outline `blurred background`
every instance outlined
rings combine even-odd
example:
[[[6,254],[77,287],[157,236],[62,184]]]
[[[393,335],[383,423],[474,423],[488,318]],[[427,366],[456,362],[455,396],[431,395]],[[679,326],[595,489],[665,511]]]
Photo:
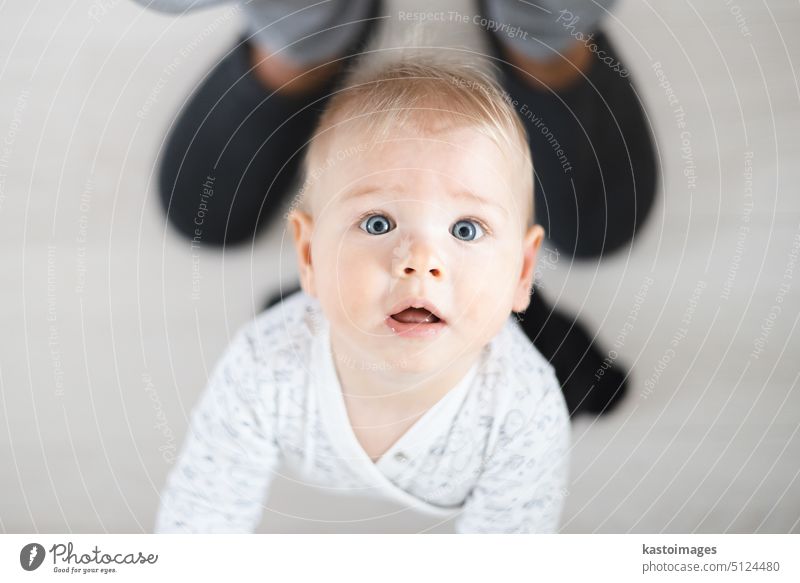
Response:
[[[153,526],[161,488],[182,442],[188,417],[208,374],[233,332],[262,308],[267,296],[297,280],[289,233],[279,221],[266,227],[254,245],[229,251],[195,250],[166,226],[155,188],[156,161],[175,113],[203,75],[233,43],[242,28],[242,14],[233,4],[176,17],[147,10],[129,0],[74,0],[70,2],[11,2],[0,7],[0,532],[150,532]],[[634,245],[598,262],[578,262],[551,252],[539,270],[539,285],[558,306],[586,323],[632,372],[630,395],[612,415],[575,420],[572,473],[562,532],[800,532],[800,334],[796,333],[800,311],[800,38],[800,6],[796,0],[722,0],[662,2],[623,0],[603,24],[630,68],[655,130],[663,179],[656,209]],[[262,532],[449,532],[453,526],[381,501],[332,497],[285,476],[279,477],[266,503]],[[482,48],[478,29],[467,22],[441,23],[441,43]],[[428,2],[388,2],[384,44],[402,27],[397,10],[431,9]],[[475,7],[465,0],[449,0],[440,7],[474,14]]]

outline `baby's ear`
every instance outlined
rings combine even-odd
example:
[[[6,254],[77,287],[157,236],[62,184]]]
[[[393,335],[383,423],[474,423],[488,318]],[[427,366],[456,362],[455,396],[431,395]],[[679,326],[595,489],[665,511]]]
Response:
[[[312,297],[316,297],[314,281],[311,247],[311,243],[314,225],[312,217],[307,213],[298,209],[294,209],[288,214],[287,219],[292,229],[294,242],[297,255],[301,286],[305,293]]]
[[[520,275],[514,295],[514,300],[512,308],[513,312],[523,312],[529,307],[532,286],[538,253],[542,243],[544,235],[544,229],[539,225],[534,225],[528,229],[523,240],[523,260]]]

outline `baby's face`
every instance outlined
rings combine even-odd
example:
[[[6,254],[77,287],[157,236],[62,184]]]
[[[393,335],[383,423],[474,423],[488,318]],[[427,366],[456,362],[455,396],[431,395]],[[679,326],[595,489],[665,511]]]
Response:
[[[331,336],[351,356],[370,366],[400,366],[415,372],[431,371],[480,350],[499,332],[512,310],[523,311],[528,304],[536,256],[544,231],[539,225],[526,229],[525,200],[518,165],[490,139],[474,129],[462,128],[429,136],[408,132],[359,151],[354,146],[358,139],[333,138],[328,151],[331,164],[309,189],[311,215],[295,210],[290,214],[300,262],[301,281],[305,291],[318,298],[331,326]]]

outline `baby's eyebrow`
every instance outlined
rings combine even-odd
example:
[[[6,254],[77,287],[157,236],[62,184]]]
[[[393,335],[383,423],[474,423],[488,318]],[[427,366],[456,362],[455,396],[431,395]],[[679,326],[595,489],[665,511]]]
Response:
[[[390,193],[399,194],[405,194],[407,189],[392,185],[382,186],[367,184],[362,185],[344,193],[339,200],[343,203],[356,199]],[[447,191],[450,196],[457,199],[477,202],[484,205],[496,208],[506,215],[508,215],[508,210],[502,205],[495,200],[487,198],[468,190],[458,190],[454,191]]]

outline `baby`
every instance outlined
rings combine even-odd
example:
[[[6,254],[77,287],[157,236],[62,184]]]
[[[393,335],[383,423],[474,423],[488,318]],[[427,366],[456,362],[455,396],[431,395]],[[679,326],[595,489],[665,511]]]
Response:
[[[419,59],[362,68],[332,100],[305,155],[305,184],[287,217],[294,236],[302,289],[242,328],[223,355],[191,417],[190,431],[163,495],[155,529],[160,532],[253,532],[259,525],[271,479],[284,467],[297,471],[305,482],[332,489],[386,497],[404,506],[445,517],[454,515],[456,532],[556,532],[568,474],[569,417],[554,371],[525,335],[513,314],[529,306],[536,260],[544,230],[533,222],[533,173],[525,131],[510,104],[490,76],[468,66]]]

